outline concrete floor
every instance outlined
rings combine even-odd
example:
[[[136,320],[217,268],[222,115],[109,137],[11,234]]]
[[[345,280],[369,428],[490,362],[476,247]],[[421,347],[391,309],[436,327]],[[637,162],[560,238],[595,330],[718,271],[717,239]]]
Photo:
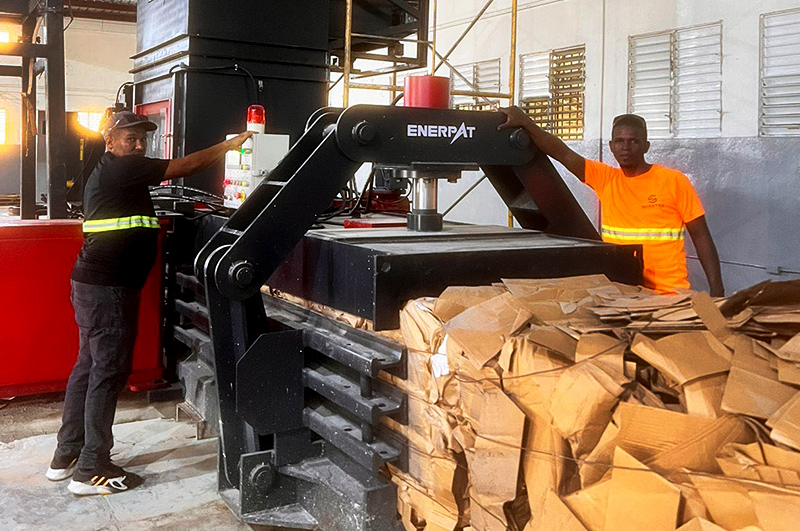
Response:
[[[231,530],[268,529],[245,526],[232,515],[216,493],[216,439],[196,441],[194,425],[174,421],[174,402],[152,406],[140,395],[126,394],[120,402],[114,427],[115,443],[112,457],[116,463],[142,476],[146,482],[136,489],[115,495],[78,498],[66,491],[67,482],[50,482],[43,476],[56,445],[55,434],[60,424],[61,394],[0,402],[0,531],[138,531]]]

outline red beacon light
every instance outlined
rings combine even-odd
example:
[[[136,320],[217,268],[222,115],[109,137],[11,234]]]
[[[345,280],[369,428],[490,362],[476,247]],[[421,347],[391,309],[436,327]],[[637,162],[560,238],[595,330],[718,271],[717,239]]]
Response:
[[[262,135],[265,131],[265,124],[266,120],[264,107],[260,105],[252,105],[248,107],[247,116],[247,131],[253,131]]]
[[[448,109],[450,105],[450,78],[437,76],[425,75],[419,76],[409,76],[405,78],[404,87],[404,107],[427,108]]]

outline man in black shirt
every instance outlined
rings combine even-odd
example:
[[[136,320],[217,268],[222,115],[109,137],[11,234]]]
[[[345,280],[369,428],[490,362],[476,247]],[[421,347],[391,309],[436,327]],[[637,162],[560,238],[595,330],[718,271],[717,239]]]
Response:
[[[135,485],[138,478],[110,462],[110,451],[113,445],[112,426],[118,397],[131,373],[139,305],[139,294],[154,263],[157,251],[158,223],[148,188],[165,180],[186,177],[209,167],[224,156],[227,151],[238,148],[253,134],[247,131],[234,138],[179,159],[163,160],[144,157],[148,132],[157,129],[156,125],[142,116],[125,111],[113,114],[104,128],[106,151],[86,183],[83,204],[85,217],[83,228],[85,240],[73,268],[71,298],[80,334],[79,355],[68,382],[62,424],[58,434],[58,448],[45,476],[54,482],[72,477],[68,490],[77,495],[110,494],[123,491]]]

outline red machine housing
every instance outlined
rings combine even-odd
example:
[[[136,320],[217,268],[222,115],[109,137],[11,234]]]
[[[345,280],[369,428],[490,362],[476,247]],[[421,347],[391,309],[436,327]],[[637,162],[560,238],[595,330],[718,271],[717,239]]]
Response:
[[[83,240],[81,222],[77,220],[17,221],[0,224],[0,254],[3,264],[0,282],[0,398],[37,394],[64,390],[78,351],[78,331],[70,301],[70,273]],[[133,372],[128,386],[146,388],[162,378],[161,328],[162,280],[161,248],[166,227],[162,226],[157,260],[141,294],[138,335],[134,353]]]

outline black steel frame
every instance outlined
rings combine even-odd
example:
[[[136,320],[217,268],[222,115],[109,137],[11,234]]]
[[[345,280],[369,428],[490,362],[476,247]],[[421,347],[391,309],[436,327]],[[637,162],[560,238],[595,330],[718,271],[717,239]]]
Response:
[[[325,529],[390,530],[395,520],[393,486],[375,473],[384,462],[402,458],[402,453],[378,427],[383,415],[403,416],[402,400],[375,379],[381,369],[403,376],[404,350],[398,345],[267,298],[268,310],[259,291],[363,162],[402,165],[419,171],[481,167],[523,227],[540,230],[551,234],[599,240],[597,232],[547,158],[535,150],[524,130],[496,130],[503,119],[499,113],[369,106],[355,106],[346,110],[324,109],[314,115],[307,130],[273,172],[207,243],[195,260],[195,272],[205,285],[219,396],[220,440],[219,487],[223,498],[247,522],[312,528],[328,515],[353,513],[352,509],[330,512],[331,499],[342,501],[343,493],[370,518],[363,520],[333,519]],[[332,475],[351,478],[337,487],[325,480]],[[337,473],[319,471],[319,467],[336,467]],[[336,492],[334,496],[321,495],[319,489]],[[428,136],[418,136],[422,125]]]
[[[62,158],[66,137],[65,93],[64,26],[64,0],[32,0],[14,1],[8,0],[0,10],[0,22],[9,22],[21,25],[21,43],[0,43],[0,56],[22,57],[22,68],[11,67],[0,70],[0,76],[20,77],[22,85],[21,126],[21,164],[20,187],[21,219],[36,219],[36,74],[34,67],[37,58],[44,58],[46,62],[46,74],[45,96],[47,103],[48,190],[47,201],[49,219],[63,219],[67,217],[66,188],[66,173]],[[36,42],[35,31],[40,20],[44,22],[47,38],[44,44]]]

